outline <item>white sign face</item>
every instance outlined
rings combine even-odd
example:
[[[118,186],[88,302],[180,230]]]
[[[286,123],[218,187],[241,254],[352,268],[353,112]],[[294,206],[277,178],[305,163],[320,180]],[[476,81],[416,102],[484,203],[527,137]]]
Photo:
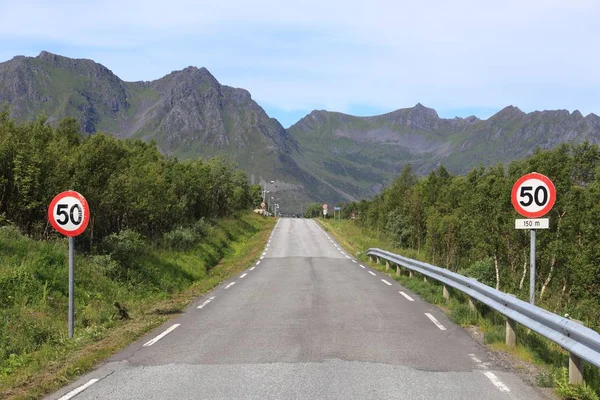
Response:
[[[523,176],[514,184],[511,195],[511,200],[514,207],[517,212],[527,218],[538,218],[543,216],[548,213],[555,203],[556,197],[556,191],[554,185],[550,179],[543,175],[538,173],[531,173]]]
[[[67,236],[76,236],[80,234],[86,229],[90,217],[88,204],[84,197],[79,193],[72,191],[67,191],[59,194],[53,199],[48,209],[48,218],[53,227],[59,232]]]
[[[515,219],[515,229],[549,229],[549,218],[541,218],[539,219]]]

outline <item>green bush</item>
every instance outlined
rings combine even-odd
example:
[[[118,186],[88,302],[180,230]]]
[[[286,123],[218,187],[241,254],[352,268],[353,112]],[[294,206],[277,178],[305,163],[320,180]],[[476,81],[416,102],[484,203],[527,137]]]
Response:
[[[600,400],[599,396],[595,392],[594,390],[584,383],[580,385],[574,385],[569,383],[568,371],[567,368],[562,368],[555,373],[555,391],[557,395],[566,400]]]
[[[179,227],[167,233],[163,236],[164,244],[168,249],[177,250],[188,250],[192,248],[200,241],[201,237],[191,228]]]
[[[474,278],[488,286],[495,286],[496,280],[495,270],[493,260],[492,258],[488,258],[481,260],[479,260],[473,263],[467,268],[458,272],[466,276]]]

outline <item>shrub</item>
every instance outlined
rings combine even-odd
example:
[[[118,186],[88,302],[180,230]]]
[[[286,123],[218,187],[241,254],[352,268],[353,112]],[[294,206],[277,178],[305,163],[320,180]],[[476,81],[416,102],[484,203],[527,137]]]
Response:
[[[123,269],[131,266],[135,264],[135,259],[146,253],[146,244],[141,234],[135,231],[127,229],[118,233],[114,233],[105,238],[102,244],[103,250],[119,263],[121,268],[118,270],[114,270],[114,265],[111,275],[112,278],[117,279],[123,279],[125,275]]]

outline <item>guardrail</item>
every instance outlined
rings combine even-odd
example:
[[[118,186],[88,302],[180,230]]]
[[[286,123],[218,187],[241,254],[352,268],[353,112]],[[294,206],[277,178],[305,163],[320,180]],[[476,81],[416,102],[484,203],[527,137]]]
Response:
[[[576,384],[583,382],[583,360],[600,368],[600,334],[593,330],[582,325],[580,321],[565,318],[528,303],[517,298],[513,295],[502,292],[479,282],[475,279],[464,276],[443,268],[438,267],[376,248],[369,248],[366,254],[378,263],[385,259],[387,270],[392,265],[396,265],[396,274],[400,273],[399,267],[407,268],[412,276],[414,271],[424,276],[425,281],[427,277],[443,283],[443,296],[449,300],[449,292],[447,287],[451,287],[469,296],[469,305],[474,309],[474,304],[471,299],[477,300],[502,314],[507,318],[506,325],[506,345],[511,346],[516,346],[516,323],[519,323],[559,345],[569,351],[569,381]]]

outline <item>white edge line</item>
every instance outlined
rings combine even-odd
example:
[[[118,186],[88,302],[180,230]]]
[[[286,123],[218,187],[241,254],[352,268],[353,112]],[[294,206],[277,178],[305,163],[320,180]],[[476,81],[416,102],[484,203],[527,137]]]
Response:
[[[261,255],[260,260],[264,259],[264,256],[262,256]]]
[[[145,343],[143,346],[146,347],[152,346],[154,344],[164,337],[178,327],[181,324],[174,324],[162,333],[157,336],[153,339]]]
[[[88,381],[88,382],[81,386],[73,390],[62,396],[59,400],[67,400],[72,398],[82,392],[89,387],[95,383],[99,381],[100,380],[95,378]]]
[[[371,271],[367,271],[372,275],[375,276],[376,274]]]
[[[388,285],[393,285],[391,283],[383,279],[381,279],[381,281]]]
[[[244,278],[247,274],[248,273],[245,273],[241,275],[240,278]]]
[[[434,317],[434,316],[429,313],[425,313],[425,314],[439,329],[443,331],[447,329]]]
[[[249,269],[251,271],[255,269],[255,266],[254,266]]]
[[[234,285],[235,285],[236,282],[232,282],[226,286],[225,289],[227,289]]]
[[[357,263],[357,261],[356,260],[352,260],[352,262]]]
[[[364,269],[365,268],[366,268],[364,265],[360,264],[360,267]]]
[[[351,259],[351,257],[345,254],[344,254],[346,258]]]
[[[485,371],[484,374],[501,392],[510,392],[510,389],[501,381],[499,379],[493,372],[489,371]]]
[[[408,300],[412,302],[414,302],[414,299],[412,297],[401,291],[399,293]]]
[[[256,265],[259,265],[261,261],[260,260],[256,262]]]

